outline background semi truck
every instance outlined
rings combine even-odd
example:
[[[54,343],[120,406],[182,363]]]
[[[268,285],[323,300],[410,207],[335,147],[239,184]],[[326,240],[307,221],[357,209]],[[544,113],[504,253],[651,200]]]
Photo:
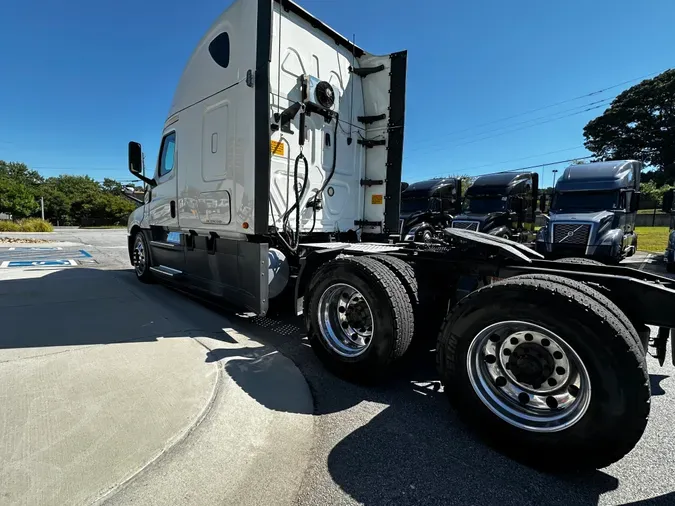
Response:
[[[641,437],[649,414],[650,385],[645,356],[649,343],[649,324],[661,327],[656,355],[663,361],[670,328],[675,328],[675,284],[670,279],[627,268],[546,261],[534,250],[500,237],[451,227],[436,232],[430,243],[387,241],[398,232],[405,105],[407,54],[373,55],[349,41],[291,1],[237,0],[217,19],[194,50],[181,77],[165,123],[154,176],[143,176],[141,145],[129,143],[129,170],[148,185],[143,204],[128,218],[129,254],[138,280],[167,282],[202,296],[215,297],[263,315],[272,301],[304,316],[310,344],[319,359],[333,372],[356,382],[382,380],[414,344],[434,335],[438,372],[447,395],[467,424],[506,454],[542,468],[605,467],[630,451]]]
[[[533,242],[535,238],[534,229],[535,219],[538,197],[538,174],[530,172],[515,173],[511,172],[503,172],[478,177],[467,189],[464,198],[463,206],[464,212],[455,216],[452,222],[452,227],[482,232],[523,243]]]
[[[548,258],[585,257],[608,263],[615,263],[634,254],[637,248],[637,235],[635,231],[635,221],[639,206],[641,163],[633,160],[622,160],[568,166],[556,183],[546,225],[539,230],[536,244],[537,250]]]
[[[435,178],[412,183],[405,188],[401,194],[400,213],[400,235],[403,241],[430,241],[438,231],[450,226],[454,215],[459,214],[461,208],[462,178]]]

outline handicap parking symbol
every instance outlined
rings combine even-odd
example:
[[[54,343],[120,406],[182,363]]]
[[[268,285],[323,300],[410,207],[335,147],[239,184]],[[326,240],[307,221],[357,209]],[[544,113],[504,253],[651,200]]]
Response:
[[[0,268],[32,267],[55,267],[76,266],[78,265],[76,261],[72,259],[65,259],[61,260],[42,260],[32,261],[28,260],[14,261],[5,261],[0,264]]]

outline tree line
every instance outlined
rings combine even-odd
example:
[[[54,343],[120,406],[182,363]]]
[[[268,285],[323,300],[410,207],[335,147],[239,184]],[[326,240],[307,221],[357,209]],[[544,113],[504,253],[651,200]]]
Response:
[[[646,79],[617,95],[606,110],[599,116],[588,123],[584,128],[585,147],[594,154],[597,160],[635,159],[654,169],[643,173],[641,179],[641,191],[643,196],[659,205],[665,192],[675,183],[675,69],[670,69],[650,79]]]
[[[7,162],[0,160],[0,212],[10,214],[15,219],[41,216],[40,198],[44,199],[45,219],[57,225],[82,225],[91,224],[102,225],[125,224],[129,214],[135,209],[136,205],[123,196],[123,185],[113,179],[105,178],[101,184],[88,176],[61,175],[54,177],[44,178],[37,171],[29,169],[26,164],[18,162]]]

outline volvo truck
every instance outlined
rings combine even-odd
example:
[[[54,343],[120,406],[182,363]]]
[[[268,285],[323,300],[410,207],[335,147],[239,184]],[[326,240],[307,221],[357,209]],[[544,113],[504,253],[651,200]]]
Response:
[[[519,243],[490,234],[447,227],[428,242],[388,242],[399,226],[406,87],[407,52],[376,55],[358,46],[295,3],[285,0],[235,0],[204,34],[186,64],[165,119],[153,174],[142,174],[142,146],[129,143],[129,169],[148,186],[143,203],[128,219],[129,258],[139,281],[167,283],[200,296],[223,301],[261,315],[274,303],[304,318],[308,339],[319,360],[334,373],[356,382],[383,380],[415,342],[434,334],[439,377],[450,400],[467,423],[505,453],[541,468],[603,467],[623,457],[641,438],[649,414],[650,385],[645,355],[649,341],[648,324],[658,326],[666,340],[675,324],[675,294],[674,280],[633,269],[552,261]],[[665,354],[665,340],[656,349],[661,361]]]
[[[429,242],[437,233],[450,225],[454,215],[458,214],[461,209],[462,178],[452,178],[436,178],[412,183],[406,187],[401,194],[400,213],[400,235],[402,241],[414,241]]]
[[[634,160],[620,160],[574,165],[567,167],[556,183],[546,223],[538,232],[536,249],[548,258],[581,257],[592,259],[605,263],[617,264],[623,259],[631,256],[636,252],[638,239],[635,229],[636,216],[639,207],[641,163]]]
[[[535,240],[534,228],[536,213],[538,193],[538,174],[533,172],[502,172],[478,177],[467,189],[464,197],[463,206],[464,212],[454,217],[452,221],[452,227],[461,229],[477,231],[523,243],[531,243]]]

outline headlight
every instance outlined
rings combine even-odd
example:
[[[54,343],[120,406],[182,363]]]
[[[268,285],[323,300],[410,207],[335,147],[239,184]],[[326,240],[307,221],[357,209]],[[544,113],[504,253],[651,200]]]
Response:
[[[413,226],[406,234],[404,238],[404,241],[408,241],[413,242],[417,231],[418,231],[420,227],[418,224],[417,226]]]

